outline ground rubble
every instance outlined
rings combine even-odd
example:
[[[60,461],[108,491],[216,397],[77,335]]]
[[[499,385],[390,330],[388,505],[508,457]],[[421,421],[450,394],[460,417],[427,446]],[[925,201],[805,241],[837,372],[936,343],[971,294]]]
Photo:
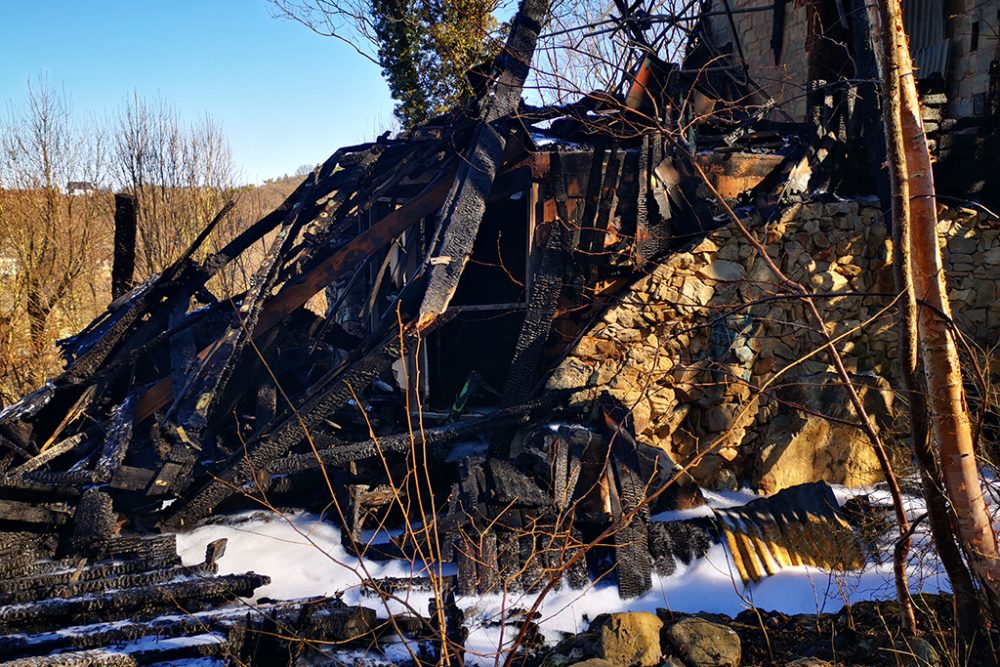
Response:
[[[897,620],[897,606],[894,601],[858,602],[835,613],[791,615],[750,608],[733,618],[718,614],[686,614],[660,609],[655,613],[634,612],[597,616],[586,632],[566,637],[540,659],[540,667],[651,667],[658,665],[675,667],[812,667],[901,665],[907,667],[935,667],[951,664],[955,660],[952,599],[948,594],[920,594],[914,598],[919,624],[924,630],[920,638],[906,637],[900,632]],[[994,664],[985,652],[971,658],[969,664]],[[996,647],[1000,636],[995,631],[989,641]]]

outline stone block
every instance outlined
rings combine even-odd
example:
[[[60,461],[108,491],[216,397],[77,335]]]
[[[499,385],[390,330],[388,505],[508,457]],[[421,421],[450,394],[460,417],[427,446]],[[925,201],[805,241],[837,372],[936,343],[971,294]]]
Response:
[[[597,620],[591,630],[599,636],[598,655],[616,667],[654,667],[662,662],[662,652],[660,642],[660,635],[663,623],[656,615],[648,612],[626,612],[613,614]]]
[[[739,636],[730,628],[701,619],[692,617],[680,621],[669,627],[665,633],[667,641],[685,664],[691,667],[739,667],[741,658],[741,646]]]

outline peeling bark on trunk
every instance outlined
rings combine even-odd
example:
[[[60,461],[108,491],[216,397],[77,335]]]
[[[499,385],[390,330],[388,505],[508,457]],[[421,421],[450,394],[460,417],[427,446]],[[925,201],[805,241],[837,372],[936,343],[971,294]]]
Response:
[[[939,556],[948,574],[955,596],[960,634],[967,643],[972,643],[980,624],[979,607],[971,577],[955,541],[946,499],[941,488],[941,473],[930,442],[925,387],[920,380],[917,300],[913,281],[910,246],[912,241],[909,176],[906,162],[905,143],[900,113],[899,67],[892,50],[892,31],[886,29],[890,23],[883,21],[881,38],[876,40],[882,47],[882,78],[884,92],[882,110],[892,205],[893,268],[896,290],[904,295],[900,306],[897,327],[901,363],[900,376],[909,407],[912,445],[919,468],[923,493],[927,506],[929,524]]]
[[[911,232],[910,243],[911,267],[916,295],[924,302],[918,310],[918,342],[923,362],[930,413],[930,432],[940,457],[943,481],[957,519],[958,536],[973,572],[982,584],[995,614],[1000,606],[1000,553],[979,477],[969,416],[962,383],[960,362],[951,324],[951,314],[937,232],[937,213],[933,176],[899,1],[888,0],[878,5],[885,32],[894,38],[889,45],[898,73],[901,124],[908,177]]]

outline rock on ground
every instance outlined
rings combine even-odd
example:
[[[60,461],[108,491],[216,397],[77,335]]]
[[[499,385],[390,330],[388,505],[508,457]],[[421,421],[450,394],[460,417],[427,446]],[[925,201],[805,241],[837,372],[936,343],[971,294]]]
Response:
[[[645,667],[652,667],[661,663],[662,655],[660,636],[663,623],[655,614],[644,612],[627,612],[612,614],[595,622],[599,627],[599,652],[601,657],[617,667],[631,667],[638,665]]]
[[[666,639],[684,663],[690,667],[738,667],[741,659],[741,646],[739,636],[732,629],[698,618],[686,618],[670,626],[666,633]]]

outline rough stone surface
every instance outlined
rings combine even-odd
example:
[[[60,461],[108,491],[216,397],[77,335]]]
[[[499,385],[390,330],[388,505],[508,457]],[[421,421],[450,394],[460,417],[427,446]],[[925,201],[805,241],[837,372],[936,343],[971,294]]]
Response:
[[[898,643],[897,648],[899,652],[900,659],[904,667],[940,667],[943,663],[940,655],[933,645],[925,639],[921,638],[908,638]]]
[[[599,621],[599,656],[618,667],[633,667],[637,665],[644,667],[652,667],[660,664],[662,656],[660,637],[663,622],[654,614],[646,612],[626,612],[613,614]]]
[[[743,484],[760,476],[764,450],[773,455],[776,438],[768,438],[769,425],[784,407],[771,390],[757,399],[754,391],[782,372],[778,386],[795,382],[784,369],[794,363],[793,373],[801,377],[832,372],[826,353],[803,357],[816,349],[820,340],[802,303],[790,298],[776,298],[775,278],[753,248],[733,229],[723,227],[690,251],[672,256],[634,284],[583,338],[551,378],[550,388],[581,388],[580,398],[590,398],[605,389],[631,407],[639,439],[666,450],[678,464],[687,464],[711,447],[715,458],[702,466],[699,480],[712,486],[731,484],[731,474]],[[891,242],[876,205],[868,201],[808,202],[790,207],[780,218],[754,231],[765,240],[769,255],[790,277],[820,294],[837,294],[816,301],[837,342],[846,367],[859,378],[879,376],[898,384],[895,322],[890,313],[877,318],[890,299],[870,295],[893,293]],[[953,313],[962,331],[980,345],[990,347],[1000,336],[1000,290],[992,276],[1000,275],[1000,222],[977,210],[941,208],[939,228]],[[871,453],[853,433],[836,461],[814,463],[812,479],[870,479]],[[888,444],[904,431],[889,422],[881,428]],[[828,436],[831,440],[847,435],[839,428]]]
[[[754,481],[757,487],[767,495],[798,484],[819,481],[850,486],[862,486],[880,481],[882,476],[878,460],[870,443],[860,429],[835,425],[820,417],[810,416],[802,419],[792,415],[780,415],[772,420],[766,433],[765,445],[760,449],[756,465],[757,475]]]
[[[569,636],[558,643],[542,660],[542,667],[567,667],[593,659],[597,655],[599,638],[593,633],[588,632]]]
[[[832,663],[818,658],[806,657],[802,657],[786,663],[784,667],[833,667]]]
[[[731,629],[699,618],[686,618],[672,625],[666,630],[666,638],[670,645],[688,667],[738,667],[741,659],[741,646],[739,636]]]

